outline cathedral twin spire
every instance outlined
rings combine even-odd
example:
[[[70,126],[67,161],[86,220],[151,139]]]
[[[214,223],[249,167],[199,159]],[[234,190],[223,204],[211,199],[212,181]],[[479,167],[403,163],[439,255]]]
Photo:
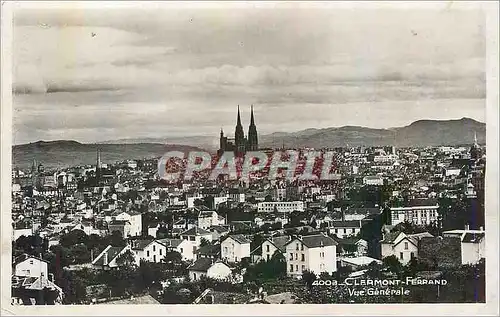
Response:
[[[248,138],[245,137],[243,126],[241,122],[241,117],[239,105],[238,104],[237,115],[237,121],[235,131],[234,144],[228,141],[228,140],[224,135],[222,128],[220,134],[220,147],[221,151],[225,151],[232,150],[236,152],[243,153],[247,151],[253,151],[258,149],[258,141],[257,132],[253,110],[253,104],[251,107],[251,118],[248,133]]]

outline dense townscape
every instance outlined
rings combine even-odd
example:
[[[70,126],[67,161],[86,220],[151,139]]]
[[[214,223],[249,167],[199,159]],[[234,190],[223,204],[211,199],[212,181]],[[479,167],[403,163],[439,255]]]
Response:
[[[224,174],[211,181],[198,172],[188,181],[169,182],[159,178],[158,159],[133,158],[122,162],[102,162],[98,150],[95,165],[46,170],[42,162],[35,162],[30,169],[14,169],[12,173],[12,303],[21,305],[126,303],[201,304],[260,303],[380,303],[485,302],[485,252],[484,201],[485,149],[475,141],[473,145],[418,148],[372,147],[348,147],[316,150],[334,154],[333,167],[335,178],[308,180],[286,178],[286,171],[273,180],[257,172],[247,179],[232,180]],[[214,160],[226,151],[261,150],[269,154],[295,150],[303,152],[313,149],[259,149],[253,111],[248,142],[245,138],[238,113],[236,140],[230,140],[221,132],[221,149],[213,156]]]

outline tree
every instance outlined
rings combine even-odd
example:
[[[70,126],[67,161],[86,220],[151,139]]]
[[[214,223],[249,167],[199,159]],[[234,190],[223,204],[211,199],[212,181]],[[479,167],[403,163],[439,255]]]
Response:
[[[60,237],[60,245],[64,247],[70,247],[79,244],[87,244],[88,240],[88,237],[86,233],[81,230],[73,230]]]
[[[304,270],[302,274],[302,281],[305,282],[305,283],[309,290],[313,289],[312,288],[312,285],[316,279],[317,278],[315,273],[307,270]]]
[[[392,255],[388,257],[386,257],[382,260],[385,267],[386,267],[392,272],[398,274],[403,270],[403,267],[399,260],[398,260],[396,256]]]
[[[118,256],[116,260],[116,264],[120,267],[124,267],[122,266],[128,267],[132,267],[136,266],[136,262],[134,254],[129,249],[122,254]]]
[[[211,244],[207,239],[203,238],[201,238],[200,245],[200,247],[204,247],[209,245]]]

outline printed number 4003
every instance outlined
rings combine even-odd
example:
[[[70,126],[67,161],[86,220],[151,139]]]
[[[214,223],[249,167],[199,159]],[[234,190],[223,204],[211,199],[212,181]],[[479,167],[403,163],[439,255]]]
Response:
[[[316,280],[311,284],[314,286],[335,286],[337,285],[337,281],[336,280],[332,280],[326,279],[324,280]]]

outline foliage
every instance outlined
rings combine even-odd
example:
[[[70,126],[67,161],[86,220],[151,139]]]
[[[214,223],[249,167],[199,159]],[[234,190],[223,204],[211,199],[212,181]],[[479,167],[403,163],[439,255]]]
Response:
[[[317,278],[315,273],[311,272],[312,271],[304,270],[302,274],[302,280],[310,290],[312,289],[312,285],[313,283],[316,279]]]
[[[286,276],[286,260],[282,254],[278,251],[276,251],[268,262],[263,260],[252,266],[248,267],[244,276],[244,282],[252,281],[270,279],[284,277]]]

